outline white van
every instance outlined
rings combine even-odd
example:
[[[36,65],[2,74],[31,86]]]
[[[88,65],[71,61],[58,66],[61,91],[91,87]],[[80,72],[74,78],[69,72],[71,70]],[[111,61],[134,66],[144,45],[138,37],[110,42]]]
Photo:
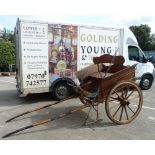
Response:
[[[21,96],[25,96],[32,93],[53,92],[56,98],[61,99],[65,97],[70,91],[67,82],[75,83],[76,79],[76,72],[81,69],[90,65],[94,56],[99,56],[105,54],[109,54],[114,55],[116,50],[118,49],[116,54],[124,56],[125,60],[125,65],[130,66],[136,63],[137,64],[136,73],[136,78],[141,88],[146,90],[150,88],[154,79],[153,74],[154,67],[149,61],[139,47],[136,39],[132,32],[128,28],[108,27],[97,26],[79,25],[66,24],[52,23],[48,23],[36,21],[32,21],[20,20],[18,18],[17,24],[15,29],[16,43],[16,70],[17,88]]]
[[[130,66],[134,64],[138,63],[136,67],[136,78],[139,83],[140,88],[144,90],[148,90],[151,87],[154,80],[154,76],[153,71],[154,73],[154,67],[152,63],[150,61],[145,55],[138,45],[138,44],[137,40],[134,35],[129,29],[125,29],[124,34],[124,52],[123,56],[125,57],[125,65],[130,65]]]

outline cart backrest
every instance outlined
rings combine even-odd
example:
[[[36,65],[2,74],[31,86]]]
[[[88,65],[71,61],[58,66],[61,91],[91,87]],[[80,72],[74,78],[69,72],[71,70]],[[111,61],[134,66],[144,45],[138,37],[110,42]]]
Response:
[[[94,57],[93,60],[94,64],[107,63],[112,63],[118,66],[118,65],[121,66],[122,66],[125,61],[124,57],[122,56],[114,56],[107,54],[103,55],[99,56],[101,57]]]
[[[99,56],[101,57],[94,57],[93,59],[94,65],[95,63],[98,67],[98,72],[99,70],[99,64],[109,63],[113,63],[112,64],[109,70],[108,69],[109,73],[114,73],[119,71],[127,67],[125,66],[123,66],[123,65],[125,61],[124,57],[122,56],[114,56],[107,54],[103,55]],[[104,66],[106,66],[105,64]]]

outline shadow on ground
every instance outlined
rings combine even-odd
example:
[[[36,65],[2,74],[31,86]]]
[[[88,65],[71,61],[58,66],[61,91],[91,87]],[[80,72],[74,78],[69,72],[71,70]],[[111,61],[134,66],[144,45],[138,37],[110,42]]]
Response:
[[[87,125],[84,125],[85,119],[87,115],[88,108],[84,110],[79,112],[76,112],[72,114],[59,119],[43,125],[37,127],[37,129],[34,129],[35,127],[32,129],[27,130],[29,131],[22,131],[16,134],[17,135],[27,134],[32,133],[41,132],[41,131],[45,132],[50,130],[65,129],[81,129],[89,128],[93,130],[97,128],[104,127],[116,126],[117,125],[111,122],[103,122],[105,121],[101,119],[98,121],[96,121],[96,113],[92,110],[89,116],[87,123]],[[53,118],[58,116],[59,114],[63,112],[67,112],[71,110],[75,109],[79,106],[72,106],[68,107],[57,107],[51,108],[53,107],[43,110],[42,110],[36,113],[36,112],[32,115],[30,116],[26,115],[22,117],[15,120],[14,123],[15,123],[18,121],[25,121],[26,119],[30,119],[32,123],[36,123],[40,121],[45,120],[49,118]],[[26,124],[29,125],[31,124]],[[22,125],[21,128],[23,127]],[[44,129],[41,128],[43,127]]]
[[[16,90],[7,90],[3,91],[0,91],[0,107],[7,106],[13,106],[27,104],[31,104],[36,102],[45,101],[53,101],[53,99],[51,93],[47,93],[33,94],[21,98]]]

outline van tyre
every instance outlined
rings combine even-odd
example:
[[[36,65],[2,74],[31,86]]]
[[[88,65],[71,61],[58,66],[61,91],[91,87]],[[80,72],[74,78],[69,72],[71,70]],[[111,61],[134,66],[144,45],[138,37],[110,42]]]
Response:
[[[150,89],[150,88],[152,85],[153,80],[151,76],[149,75],[144,75],[141,80],[140,84],[139,85],[142,90],[146,90]]]
[[[60,100],[64,99],[72,94],[72,90],[70,86],[66,84],[68,83],[65,82],[59,82],[54,86],[53,93],[54,97],[59,100]]]

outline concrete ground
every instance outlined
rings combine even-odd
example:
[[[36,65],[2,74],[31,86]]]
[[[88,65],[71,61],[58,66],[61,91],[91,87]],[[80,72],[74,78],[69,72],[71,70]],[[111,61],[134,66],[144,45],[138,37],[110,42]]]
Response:
[[[129,124],[125,125],[117,125],[110,121],[106,114],[104,104],[99,105],[100,121],[95,123],[91,123],[86,126],[83,126],[84,121],[88,111],[88,108],[79,112],[55,121],[20,132],[5,139],[24,140],[48,140],[57,140],[55,139],[64,140],[74,139],[83,140],[91,139],[98,140],[105,140],[109,139],[114,140],[114,139],[121,140],[128,140],[132,139],[136,140],[143,139],[155,139],[155,103],[154,98],[155,86],[155,82],[151,89],[147,91],[143,91],[144,99],[143,107],[139,115],[134,121]],[[67,111],[80,105],[81,105],[79,99],[74,99],[70,100],[58,105],[30,114],[26,115],[15,120],[9,123],[5,123],[6,120],[16,115],[31,109],[35,108],[55,102],[49,93],[39,94],[34,95],[23,98],[19,98],[15,86],[15,81],[14,76],[6,77],[1,76],[0,79],[0,138],[7,133],[17,129],[31,124],[47,118],[53,117],[63,111]],[[92,110],[88,122],[93,122],[96,117],[96,113]]]

